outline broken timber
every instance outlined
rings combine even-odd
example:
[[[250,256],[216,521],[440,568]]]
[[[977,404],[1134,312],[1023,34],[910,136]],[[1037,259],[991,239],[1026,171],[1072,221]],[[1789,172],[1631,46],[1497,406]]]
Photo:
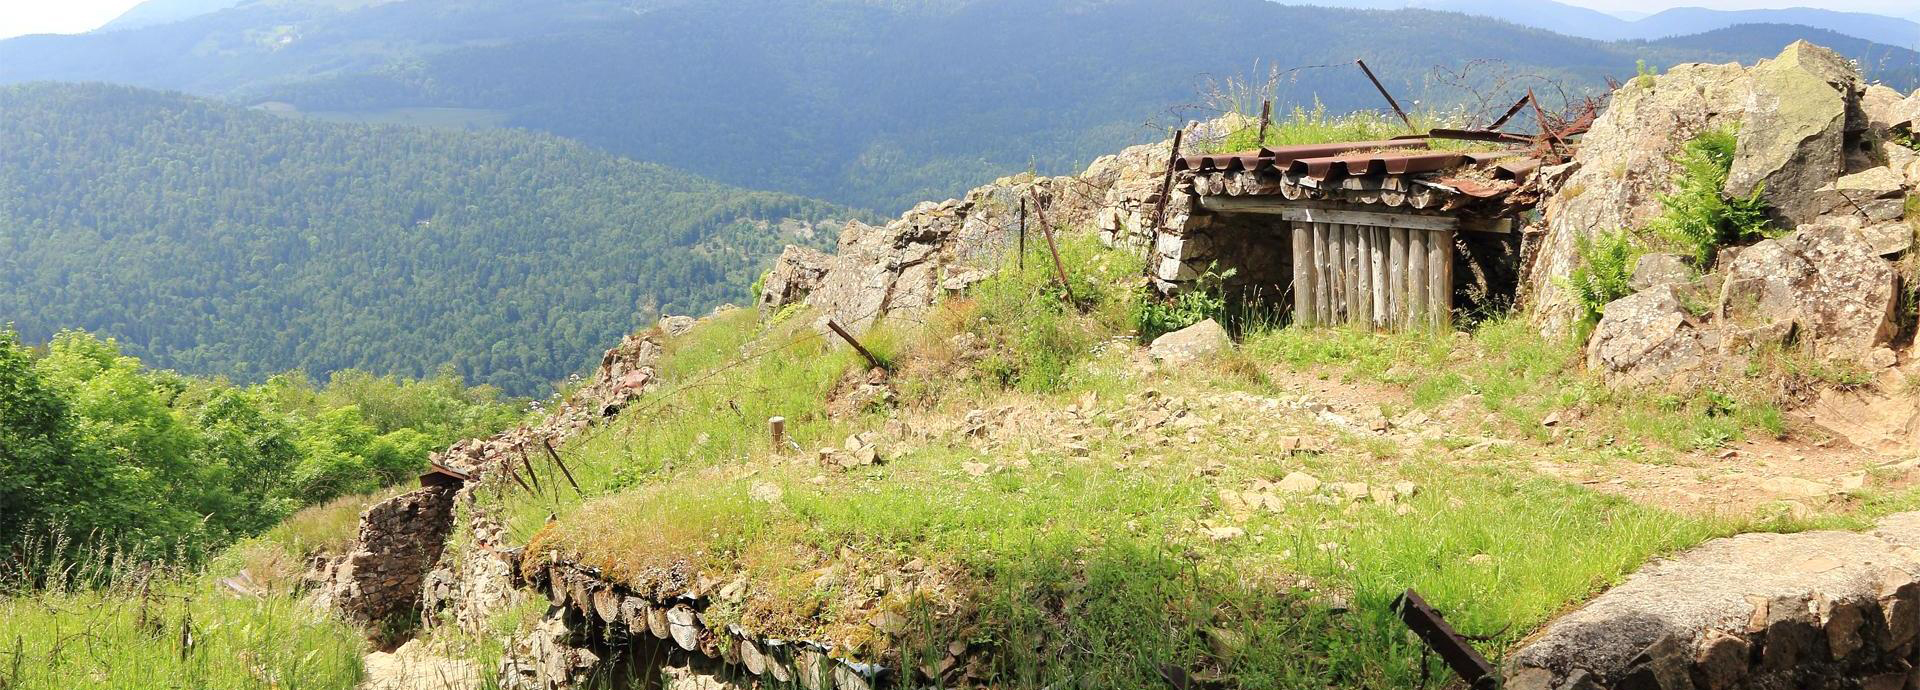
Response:
[[[846,342],[864,358],[872,368],[889,369],[886,365],[866,348],[852,335],[834,320],[830,319],[826,322],[829,329]]]

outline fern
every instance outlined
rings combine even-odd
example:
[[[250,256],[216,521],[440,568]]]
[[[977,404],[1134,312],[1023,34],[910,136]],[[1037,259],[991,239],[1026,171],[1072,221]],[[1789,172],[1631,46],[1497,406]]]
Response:
[[[1737,139],[1733,129],[1720,129],[1704,133],[1687,142],[1675,160],[1681,169],[1674,179],[1675,191],[1659,198],[1664,211],[1650,226],[1654,233],[1673,245],[1698,268],[1705,269],[1710,266],[1719,247],[1743,243],[1774,235],[1774,230],[1767,221],[1761,188],[1744,198],[1728,199],[1722,192],[1734,159]]]
[[[1632,293],[1629,283],[1634,266],[1643,251],[1636,244],[1629,233],[1623,230],[1590,237],[1579,237],[1576,242],[1576,250],[1579,262],[1566,280],[1565,287],[1572,292],[1582,311],[1584,323],[1590,325],[1598,322],[1606,305]]]

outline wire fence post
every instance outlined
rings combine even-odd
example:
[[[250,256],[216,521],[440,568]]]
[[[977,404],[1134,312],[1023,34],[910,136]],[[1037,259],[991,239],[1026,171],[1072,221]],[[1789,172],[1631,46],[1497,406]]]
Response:
[[[1042,204],[1041,205],[1036,198],[1034,208],[1050,253],[1052,257],[1063,292],[1064,298],[1069,302],[1073,302],[1074,298],[1069,281],[1052,232]]]
[[[1172,184],[1175,166],[1179,159],[1186,129],[1183,127],[1175,132],[1166,169],[1164,174],[1153,222],[1152,232],[1157,234],[1163,227],[1166,208],[1172,191]],[[1150,236],[1149,241],[1154,240]]]
[[[1409,128],[1412,133],[1419,134],[1418,129],[1397,101],[1388,91],[1363,60],[1356,59],[1355,63],[1360,67],[1368,78],[1396,113]]]
[[[1263,148],[1265,143],[1265,139],[1271,119],[1272,99],[1267,99],[1263,101],[1262,109],[1259,121],[1257,139],[1255,143],[1256,148]]]

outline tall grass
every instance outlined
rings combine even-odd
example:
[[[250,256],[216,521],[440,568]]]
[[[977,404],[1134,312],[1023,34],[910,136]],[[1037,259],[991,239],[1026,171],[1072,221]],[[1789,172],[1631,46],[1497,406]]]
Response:
[[[353,687],[361,681],[364,643],[353,627],[316,612],[286,592],[246,594],[221,590],[212,577],[124,560],[102,560],[97,553],[77,563],[15,564],[7,572],[89,573],[88,578],[0,582],[5,598],[0,600],[0,687],[9,690],[91,688],[118,690],[149,688],[332,690]],[[66,550],[35,551],[16,558],[33,558]]]

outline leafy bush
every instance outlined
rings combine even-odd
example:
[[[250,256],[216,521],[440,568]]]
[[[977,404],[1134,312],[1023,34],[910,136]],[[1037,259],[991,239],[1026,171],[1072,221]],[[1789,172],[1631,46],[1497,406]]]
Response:
[[[1211,268],[1197,280],[1195,285],[1171,298],[1163,298],[1149,285],[1142,285],[1133,305],[1133,320],[1137,336],[1141,341],[1148,341],[1163,334],[1181,329],[1207,319],[1224,322],[1229,311],[1223,282],[1237,273],[1233,268],[1219,273]]]
[[[1722,192],[1732,164],[1738,139],[1730,128],[1705,132],[1689,141],[1675,160],[1681,169],[1674,179],[1675,192],[1659,198],[1664,213],[1651,224],[1651,229],[1682,252],[1697,268],[1710,268],[1717,248],[1759,239],[1774,232],[1767,221],[1761,188],[1744,198],[1728,199]]]
[[[1563,285],[1572,292],[1582,312],[1583,322],[1589,325],[1599,322],[1605,305],[1632,293],[1629,282],[1635,264],[1642,252],[1629,233],[1623,230],[1590,237],[1581,236],[1577,240],[1576,249],[1579,262]]]

